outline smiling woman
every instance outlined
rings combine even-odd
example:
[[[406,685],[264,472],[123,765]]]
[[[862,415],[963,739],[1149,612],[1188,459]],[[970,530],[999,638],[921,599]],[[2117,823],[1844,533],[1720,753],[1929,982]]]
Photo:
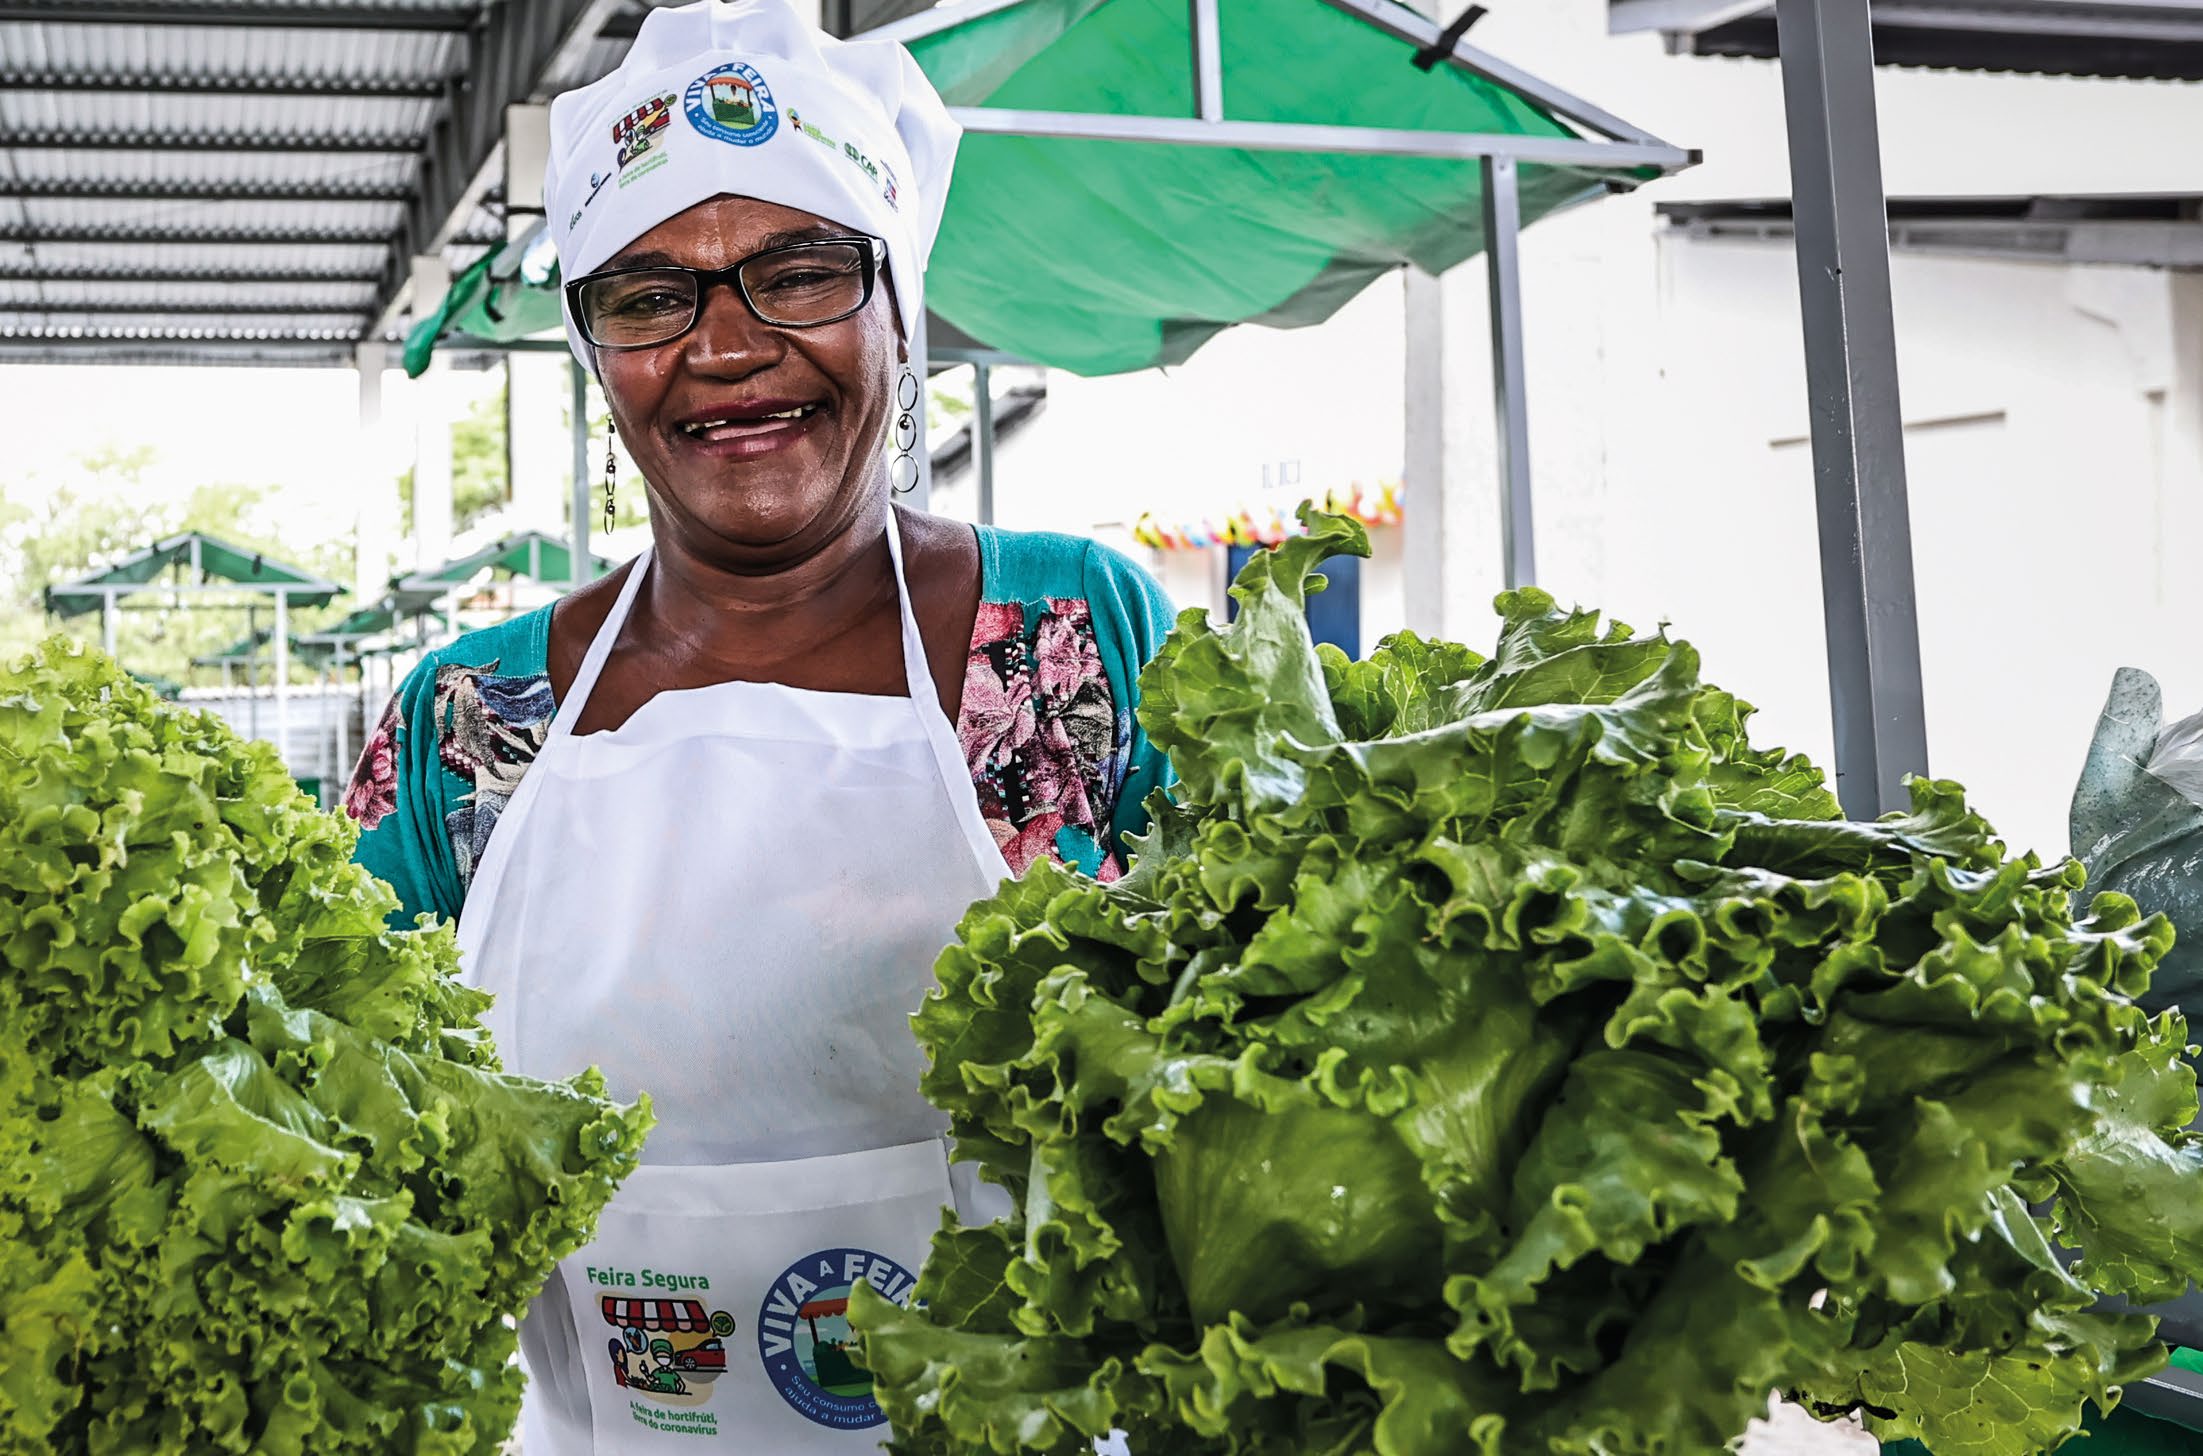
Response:
[[[1135,726],[1135,679],[1171,624],[1169,606],[1144,571],[1090,541],[962,526],[894,505],[886,445],[957,141],[941,102],[900,47],[831,41],[776,0],[652,10],[618,72],[556,102],[546,191],[559,232],[569,331],[648,485],[653,545],[603,583],[433,654],[409,677],[369,746],[347,803],[364,826],[358,858],[400,889],[405,911],[456,916],[468,975],[498,998],[489,1020],[509,1070],[565,1075],[593,1063],[618,1095],[651,1094],[659,1120],[638,1173],[603,1217],[597,1242],[561,1268],[521,1329],[532,1378],[523,1442],[530,1454],[774,1449],[794,1456],[871,1450],[882,1418],[861,1371],[824,1379],[818,1335],[740,1348],[728,1335],[846,1295],[852,1267],[905,1293],[945,1202],[982,1218],[980,1189],[948,1168],[941,1117],[917,1093],[920,1058],[908,1021],[965,906],[1044,857],[1111,880],[1167,765]],[[708,1338],[725,1363],[664,1380],[633,1356],[628,1334],[659,1328],[674,1348]],[[714,1302],[614,1296],[605,1271],[642,1267]]]

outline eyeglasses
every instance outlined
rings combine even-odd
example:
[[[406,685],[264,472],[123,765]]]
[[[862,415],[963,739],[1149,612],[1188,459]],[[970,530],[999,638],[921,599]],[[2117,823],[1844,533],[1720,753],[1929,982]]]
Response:
[[[646,267],[594,273],[565,285],[569,310],[589,342],[601,348],[628,349],[664,344],[688,332],[696,323],[711,289],[730,285],[757,319],[776,328],[813,328],[841,321],[863,310],[874,296],[884,244],[871,237],[851,236],[820,239],[763,250],[719,271],[676,267]]]

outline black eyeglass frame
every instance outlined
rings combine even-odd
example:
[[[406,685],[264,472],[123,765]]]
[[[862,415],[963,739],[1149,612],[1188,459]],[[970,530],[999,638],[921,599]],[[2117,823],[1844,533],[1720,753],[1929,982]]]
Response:
[[[862,313],[875,296],[886,249],[884,240],[864,234],[824,235],[760,250],[723,269],[702,269],[673,265],[653,265],[598,271],[564,283],[568,312],[585,339],[594,348],[621,351],[662,347],[683,337],[695,327],[714,288],[729,286],[756,320],[773,328],[802,329],[825,327]],[[742,270],[761,259],[835,244],[859,246],[863,277],[862,295],[854,307],[833,317],[802,323],[786,323],[770,318],[751,296],[741,277]],[[683,274],[696,279],[696,294],[690,319],[681,329],[651,343],[607,343],[596,338],[582,304],[582,291],[593,284],[620,277],[653,274]]]

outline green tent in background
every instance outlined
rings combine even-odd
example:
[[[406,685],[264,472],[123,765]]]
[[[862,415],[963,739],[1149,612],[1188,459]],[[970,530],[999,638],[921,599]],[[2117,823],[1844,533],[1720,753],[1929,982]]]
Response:
[[[1245,321],[1286,328],[1321,323],[1377,277],[1406,263],[1441,273],[1482,251],[1481,180],[1476,162],[967,134],[927,282],[931,310],[967,335],[999,350],[1089,376],[1180,363],[1223,328]],[[1449,65],[1415,66],[1416,48],[1359,18],[1310,0],[1220,0],[1223,109],[1229,120],[1569,138],[1578,134],[1515,91]],[[1195,114],[1186,0],[1031,0],[911,42],[909,47],[951,105],[1181,118]],[[1520,187],[1523,223],[1651,173],[1522,167]]]
[[[463,586],[485,568],[557,586],[569,585],[573,580],[571,542],[535,530],[509,534],[488,545],[430,569],[404,576],[395,585],[400,592],[428,596],[432,601],[450,588]],[[591,578],[604,576],[615,564],[606,557],[590,553]]]
[[[173,569],[176,585],[194,589],[234,585],[241,590],[285,594],[292,606],[324,606],[343,592],[343,588],[306,570],[200,532],[189,532],[162,539],[99,571],[45,589],[45,608],[56,617],[67,618],[99,610],[108,599],[156,588],[157,580]]]
[[[968,133],[927,280],[932,312],[970,340],[1021,358],[1092,376],[1178,363],[1235,322],[1290,327],[1321,323],[1376,278],[1407,263],[1440,273],[1483,251],[1481,176],[1477,162],[1331,152],[1307,153]],[[1219,0],[1223,106],[1229,120],[1577,140],[1578,132],[1515,90],[1447,64],[1416,66],[1417,48],[1367,20],[1315,0]],[[1187,0],[1025,0],[908,43],[951,106],[1183,119],[1195,115]],[[504,341],[561,328],[556,267],[539,235],[499,250],[468,271],[407,342],[407,371],[418,375],[438,342],[461,336]],[[1522,166],[1519,180],[1522,222],[1658,174],[1654,169]]]

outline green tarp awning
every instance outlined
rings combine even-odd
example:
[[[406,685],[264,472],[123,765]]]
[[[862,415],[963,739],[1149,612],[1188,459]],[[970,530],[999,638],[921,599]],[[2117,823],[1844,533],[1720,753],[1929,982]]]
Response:
[[[194,658],[193,666],[247,665],[262,661],[272,661],[273,653],[269,650],[274,638],[273,630],[262,628],[219,651]],[[289,638],[289,650],[292,661],[312,665],[324,664],[333,654],[333,646],[310,638],[294,635]]]
[[[305,640],[316,642],[348,643],[390,632],[400,623],[424,615],[441,594],[425,592],[391,593],[375,605],[353,612],[334,625],[306,636]]]
[[[456,278],[436,311],[416,324],[407,337],[402,361],[409,377],[417,378],[426,371],[436,345],[455,336],[498,342],[511,342],[563,327],[555,250],[547,232],[539,228],[526,237],[491,252]]]
[[[1481,178],[1477,163],[1363,155],[1254,152],[1208,147],[967,134],[928,278],[930,309],[966,334],[1007,352],[1089,376],[1180,363],[1222,328],[1244,321],[1290,328],[1322,322],[1379,275],[1407,263],[1440,273],[1482,251]],[[1577,134],[1514,91],[1451,66],[1415,67],[1415,47],[1315,0],[1220,0],[1223,111],[1230,120],[1554,137]],[[1195,111],[1186,0],[1028,0],[910,44],[913,52],[952,105],[1184,118]],[[1529,165],[1519,172],[1523,223],[1603,192],[1607,175]]]
[[[963,335],[1000,351],[1086,375],[1117,373],[1181,362],[1223,327],[1249,322],[1289,328],[1322,322],[1378,276],[1407,263],[1440,273],[1483,251],[1481,173],[1476,162],[1335,153],[1294,153],[1141,142],[1018,137],[967,133],[928,278],[930,309]],[[1229,120],[1559,138],[1578,134],[1517,91],[1447,64],[1417,68],[1414,46],[1319,0],[1219,0],[1223,107]],[[1185,119],[1195,114],[1187,0],[1027,0],[909,43],[950,105]],[[504,341],[561,327],[555,265],[542,262],[539,243],[509,246],[463,275],[437,315],[422,322],[407,344],[408,371],[420,372],[437,341],[465,334]],[[1525,224],[1650,172],[1521,166],[1520,215]]]
[[[430,592],[432,601],[444,589],[463,585],[486,568],[555,585],[568,585],[573,581],[571,543],[545,533],[530,531],[507,536],[488,546],[432,569],[405,576],[399,584],[401,592]],[[591,552],[592,577],[600,577],[610,571],[615,563]]]
[[[109,592],[119,596],[153,587],[162,573],[174,569],[203,583],[233,583],[241,589],[274,593],[286,587],[298,588],[285,593],[293,606],[324,606],[343,591],[340,586],[299,568],[194,531],[165,539],[126,557],[102,571],[46,589],[46,610],[65,619],[100,610]]]

